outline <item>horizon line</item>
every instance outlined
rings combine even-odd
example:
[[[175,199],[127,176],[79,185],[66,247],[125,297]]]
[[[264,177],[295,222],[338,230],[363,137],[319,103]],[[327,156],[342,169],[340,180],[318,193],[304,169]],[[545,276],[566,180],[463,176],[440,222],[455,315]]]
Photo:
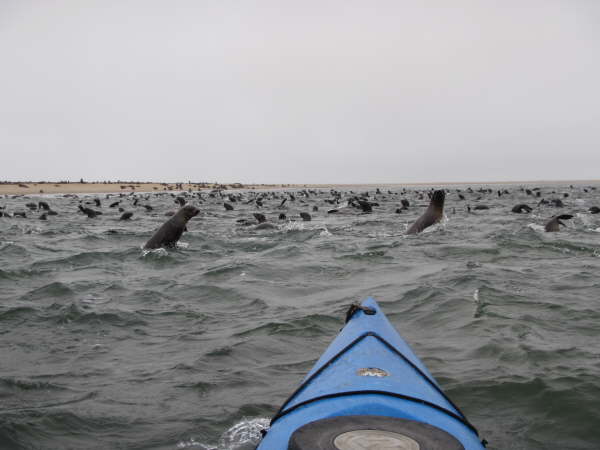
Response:
[[[351,186],[363,185],[365,186],[388,185],[433,185],[437,184],[446,185],[469,184],[520,184],[543,183],[599,183],[600,179],[545,179],[523,180],[507,180],[485,181],[480,180],[472,181],[421,181],[399,182],[343,182],[339,183],[335,182],[297,182],[293,183],[289,182],[285,183],[277,182],[250,182],[228,181],[224,182],[218,181],[164,181],[117,180],[102,180],[86,181],[81,179],[76,181],[68,180],[1,180],[0,185],[9,185],[22,183],[39,184],[134,184],[153,184],[170,185],[175,184],[198,185],[206,184],[211,185],[240,185],[245,186],[249,185],[276,186]]]

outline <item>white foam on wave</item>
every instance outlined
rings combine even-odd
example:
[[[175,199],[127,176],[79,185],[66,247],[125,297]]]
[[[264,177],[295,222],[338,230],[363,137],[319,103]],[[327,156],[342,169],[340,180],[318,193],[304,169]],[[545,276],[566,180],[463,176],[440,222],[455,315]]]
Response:
[[[214,450],[214,447],[208,447],[196,441],[192,438],[190,440],[186,441],[180,441],[176,446],[177,450],[178,449],[197,448],[203,450]]]
[[[590,226],[593,225],[593,221],[591,217],[587,214],[578,213],[577,212],[575,216],[586,226]]]
[[[304,224],[304,222],[296,221],[287,221],[282,227],[283,230],[288,231],[301,231],[305,229]]]
[[[185,449],[190,448],[204,450],[253,450],[261,439],[261,431],[268,429],[270,419],[266,418],[256,418],[252,419],[244,419],[240,422],[234,425],[223,433],[220,438],[216,447],[201,443],[192,438],[188,440],[181,441],[176,444],[176,449]]]
[[[25,234],[40,234],[42,231],[43,230],[39,227],[35,226],[26,226],[22,228],[22,233]]]
[[[165,248],[161,247],[156,249],[144,249],[142,246],[142,257],[146,257],[153,256],[161,257],[168,256],[168,252]]]
[[[256,418],[243,420],[233,426],[224,433],[219,441],[219,450],[235,450],[244,448],[254,448],[261,438],[261,431],[268,429],[269,425],[270,419],[266,418]]]
[[[444,214],[443,218],[438,222],[426,228],[421,232],[424,233],[429,233],[436,232],[441,230],[445,230],[446,226],[449,222],[450,221],[448,217]]]
[[[527,225],[529,228],[535,231],[545,231],[545,230],[544,226],[538,224],[532,223],[531,223]]]
[[[324,226],[319,235],[320,236],[324,237],[328,236],[332,236],[332,233]]]

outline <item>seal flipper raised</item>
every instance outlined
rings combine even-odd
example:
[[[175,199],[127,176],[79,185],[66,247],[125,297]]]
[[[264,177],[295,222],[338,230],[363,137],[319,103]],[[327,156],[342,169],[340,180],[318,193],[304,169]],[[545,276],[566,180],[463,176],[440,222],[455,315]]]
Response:
[[[437,190],[432,193],[430,204],[427,209],[413,224],[408,230],[406,234],[416,234],[421,232],[426,228],[440,221],[443,217],[443,211],[445,196],[445,190]]]

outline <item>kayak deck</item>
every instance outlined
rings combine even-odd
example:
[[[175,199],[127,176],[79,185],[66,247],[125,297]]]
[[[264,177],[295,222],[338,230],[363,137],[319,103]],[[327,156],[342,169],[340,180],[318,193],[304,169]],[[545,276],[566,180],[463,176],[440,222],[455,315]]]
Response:
[[[300,386],[286,401],[271,421],[271,427],[259,445],[259,450],[292,448],[290,438],[295,431],[307,424],[342,416],[362,417],[366,416],[381,417],[375,424],[387,418],[404,419],[405,423],[414,422],[426,424],[449,434],[459,441],[465,449],[483,449],[476,430],[457,407],[444,393],[423,364],[399,335],[372,298],[368,298],[347,320],[347,324],[306,376]],[[397,423],[396,429],[403,424]],[[342,442],[339,437],[335,442]]]

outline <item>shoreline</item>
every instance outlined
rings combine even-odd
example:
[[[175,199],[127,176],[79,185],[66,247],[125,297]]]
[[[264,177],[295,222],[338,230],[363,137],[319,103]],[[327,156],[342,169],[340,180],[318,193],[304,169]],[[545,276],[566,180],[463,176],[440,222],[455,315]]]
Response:
[[[315,183],[299,184],[253,184],[231,183],[224,184],[208,183],[171,183],[149,182],[134,183],[124,182],[36,182],[0,182],[0,195],[34,195],[57,194],[104,194],[145,192],[158,192],[213,190],[213,189],[234,190],[304,189],[357,188],[389,188],[425,186],[449,186],[468,185],[472,186],[491,185],[521,185],[600,184],[600,180],[532,180],[528,181],[502,181],[448,182],[375,183],[359,183],[319,184]]]

